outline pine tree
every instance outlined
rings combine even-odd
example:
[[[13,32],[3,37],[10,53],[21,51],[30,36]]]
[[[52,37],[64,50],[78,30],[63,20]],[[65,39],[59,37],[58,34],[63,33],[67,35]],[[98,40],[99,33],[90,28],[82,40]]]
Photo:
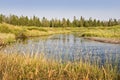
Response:
[[[95,27],[97,26],[97,22],[96,19],[94,19],[93,24],[94,28]]]
[[[97,26],[101,26],[102,25],[99,19],[97,22]]]
[[[0,23],[2,23],[2,14],[0,14]]]
[[[108,24],[108,26],[113,26],[113,22],[112,19],[109,19]]]
[[[83,27],[84,25],[84,18],[81,16],[79,23],[80,23],[80,27]]]
[[[50,25],[49,21],[44,17],[43,18],[41,23],[43,24],[40,24],[44,27],[49,27]]]
[[[114,18],[113,25],[118,25],[118,21],[115,19]]]
[[[65,18],[63,18],[62,21],[62,27],[67,27],[67,22]]]
[[[77,26],[77,20],[75,16],[74,15],[73,23],[72,21],[73,27],[75,27]]]
[[[91,17],[90,16],[88,23],[89,21],[89,26],[92,27],[93,26],[93,22]]]
[[[89,27],[89,21],[84,21],[84,27]]]
[[[109,26],[120,25],[120,20],[112,19],[107,20],[109,21],[105,21],[95,20],[97,19],[92,20],[92,18],[89,18],[89,20],[86,20],[81,16],[79,20],[77,19],[76,19],[75,15],[73,21],[71,21],[68,19],[63,18],[62,20],[57,19],[47,20],[47,18],[43,17],[41,21],[38,17],[34,16],[32,18],[28,18],[28,16],[21,16],[19,17],[15,15],[11,15],[7,16],[0,14],[0,23],[4,22],[7,23],[14,25],[29,26],[35,26],[50,27],[69,27],[73,26],[74,27],[85,27],[94,26],[92,27],[101,26]]]
[[[70,27],[71,25],[71,23],[69,19],[67,19],[67,27]]]

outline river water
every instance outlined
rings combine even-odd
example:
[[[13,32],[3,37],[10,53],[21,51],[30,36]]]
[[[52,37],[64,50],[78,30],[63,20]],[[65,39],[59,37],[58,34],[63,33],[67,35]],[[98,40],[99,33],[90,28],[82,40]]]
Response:
[[[56,60],[62,59],[60,60],[65,61],[79,61],[81,59],[86,60],[90,60],[92,62],[98,61],[99,62],[102,64],[107,61],[108,62],[116,63],[120,63],[120,44],[114,44],[104,43],[88,40],[78,37],[72,34],[55,34],[57,35],[52,35],[44,37],[34,38],[29,39],[24,41],[25,42],[17,42],[14,44],[8,46],[2,50],[5,53],[19,53],[23,54],[30,53],[32,57],[34,54],[38,54],[45,53],[43,54],[49,58],[52,58]]]

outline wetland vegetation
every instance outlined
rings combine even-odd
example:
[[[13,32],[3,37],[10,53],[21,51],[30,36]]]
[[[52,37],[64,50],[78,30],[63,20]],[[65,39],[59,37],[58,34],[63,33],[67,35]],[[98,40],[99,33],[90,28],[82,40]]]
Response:
[[[23,16],[19,17],[18,17],[14,15],[7,17],[1,14],[0,19],[0,45],[12,43],[14,44],[9,45],[4,46],[6,47],[1,48],[0,55],[0,79],[7,80],[119,80],[120,78],[120,44],[118,44],[102,43],[84,39],[90,37],[88,38],[96,37],[103,38],[111,40],[119,41],[120,39],[120,24],[119,20],[114,19],[114,20],[110,19],[109,21],[105,21],[93,20],[90,18],[89,20],[85,20],[85,19],[81,17],[79,21],[75,16],[73,22],[71,22],[67,19],[63,18],[63,20],[58,20],[54,19],[49,21],[45,18],[43,18],[40,22],[39,18],[38,18],[34,16],[33,18],[29,19],[28,18]],[[20,42],[17,40],[23,38],[28,38],[25,42]],[[47,36],[42,40],[44,36]],[[34,37],[33,39],[29,39],[32,37]],[[37,39],[35,38],[38,37]]]

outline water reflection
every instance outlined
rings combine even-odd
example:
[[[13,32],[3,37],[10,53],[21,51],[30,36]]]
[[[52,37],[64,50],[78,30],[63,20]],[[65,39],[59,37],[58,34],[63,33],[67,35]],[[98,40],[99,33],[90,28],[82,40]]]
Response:
[[[30,53],[31,55],[36,54],[44,53],[48,58],[54,58],[56,60],[62,59],[60,60],[65,61],[69,61],[67,60],[73,61],[77,61],[81,59],[83,59],[85,61],[90,58],[91,62],[96,61],[100,62],[100,64],[104,64],[105,61],[108,60],[108,62],[112,62],[114,63],[116,62],[114,61],[119,62],[119,60],[116,61],[116,57],[118,59],[120,59],[120,46],[119,44],[115,44],[103,43],[93,41],[84,39],[82,38],[77,37],[71,34],[57,34],[59,35],[54,35],[43,38],[42,37],[38,38],[29,39],[24,42],[18,42],[13,45],[9,46],[8,45],[5,49],[1,50],[6,53],[20,53],[24,54],[26,53]]]

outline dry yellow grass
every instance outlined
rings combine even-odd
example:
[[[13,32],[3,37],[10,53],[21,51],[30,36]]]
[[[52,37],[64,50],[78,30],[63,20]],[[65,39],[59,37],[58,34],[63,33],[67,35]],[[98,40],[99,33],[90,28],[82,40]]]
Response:
[[[90,65],[89,63],[80,61],[78,62],[70,62],[62,63],[58,61],[46,59],[44,56],[45,55],[36,55],[33,57],[32,57],[28,54],[24,55],[24,56],[20,54],[6,54],[0,53],[0,80],[119,80],[118,74],[117,72],[114,68],[110,68],[113,70],[111,70],[107,67],[98,68],[98,66],[96,65]]]
[[[5,42],[3,43],[13,42],[15,39],[15,35],[10,33],[0,33],[0,39],[1,39]]]

